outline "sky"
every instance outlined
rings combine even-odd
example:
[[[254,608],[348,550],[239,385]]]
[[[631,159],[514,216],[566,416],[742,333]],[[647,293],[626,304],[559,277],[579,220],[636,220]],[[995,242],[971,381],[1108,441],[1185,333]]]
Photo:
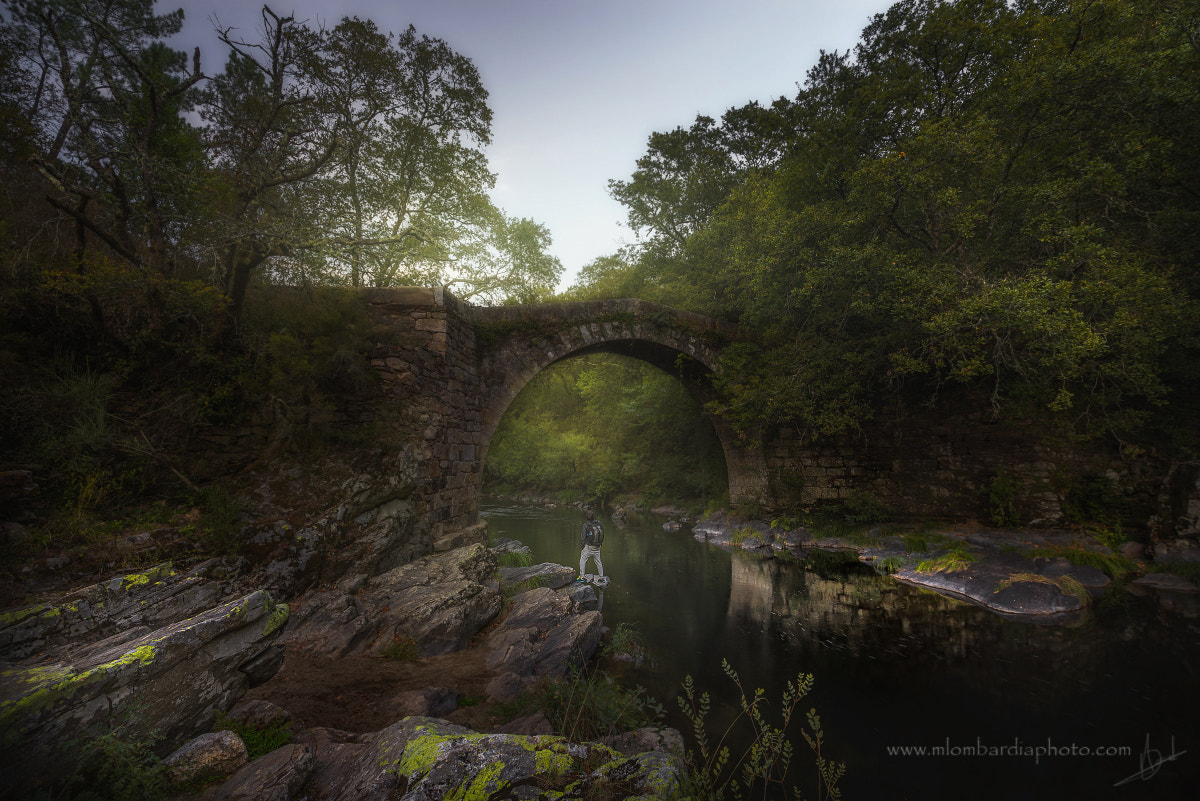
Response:
[[[565,266],[560,290],[573,283],[580,267],[637,239],[625,224],[625,209],[608,195],[609,179],[629,179],[653,132],[689,127],[699,113],[719,119],[727,108],[792,96],[821,51],[851,49],[871,17],[892,5],[884,0],[381,0],[269,0],[273,12],[332,27],[345,15],[372,19],[381,30],[399,32],[413,24],[418,33],[441,39],[474,62],[493,110],[492,142],[486,149],[492,171],[498,175],[492,199],[510,216],[531,218],[548,227],[554,240],[551,251]],[[223,66],[225,53],[212,30],[214,19],[251,37],[260,23],[261,2],[244,0],[158,0],[159,13],[183,7],[186,21],[176,47],[201,46],[203,72],[215,75]]]

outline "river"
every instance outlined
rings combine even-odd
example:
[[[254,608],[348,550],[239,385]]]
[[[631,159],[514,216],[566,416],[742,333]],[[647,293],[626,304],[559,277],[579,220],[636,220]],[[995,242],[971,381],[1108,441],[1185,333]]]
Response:
[[[1176,610],[1121,590],[1111,591],[1084,620],[1067,626],[1008,622],[982,609],[900,584],[863,566],[764,560],[697,542],[688,531],[664,532],[662,518],[645,514],[620,527],[605,517],[604,566],[612,581],[602,600],[605,625],[633,624],[649,646],[649,659],[637,668],[616,662],[601,666],[649,690],[671,714],[667,722],[690,735],[675,701],[685,674],[714,696],[713,722],[729,719],[736,709],[736,689],[720,666],[727,659],[749,692],[762,687],[775,711],[785,683],[803,672],[815,675],[815,687],[800,704],[790,730],[796,751],[789,777],[809,799],[817,798],[812,758],[798,730],[809,707],[818,709],[825,733],[824,754],[848,765],[840,786],[846,799],[1200,798],[1200,624],[1187,604]],[[484,503],[490,536],[517,539],[532,547],[535,560],[578,566],[580,511]]]

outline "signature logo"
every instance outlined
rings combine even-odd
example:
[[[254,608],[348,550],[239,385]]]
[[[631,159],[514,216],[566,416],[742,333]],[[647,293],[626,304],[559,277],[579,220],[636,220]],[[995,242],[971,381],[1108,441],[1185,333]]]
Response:
[[[1153,778],[1161,769],[1164,764],[1177,760],[1187,751],[1175,752],[1174,736],[1171,737],[1171,752],[1165,756],[1159,749],[1152,748],[1149,734],[1147,734],[1144,749],[1139,758],[1139,771],[1114,784],[1114,786],[1120,786],[1138,780],[1147,781]]]

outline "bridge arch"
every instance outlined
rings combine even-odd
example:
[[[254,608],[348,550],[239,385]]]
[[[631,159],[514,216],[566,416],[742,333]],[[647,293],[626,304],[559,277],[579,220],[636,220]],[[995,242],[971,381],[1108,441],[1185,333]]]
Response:
[[[479,373],[485,392],[481,421],[481,462],[485,462],[495,430],[514,399],[534,376],[561,360],[590,353],[605,352],[629,356],[650,363],[678,379],[703,404],[713,398],[712,377],[720,368],[720,348],[741,336],[737,327],[722,321],[644,301],[625,299],[619,300],[481,308],[471,309],[480,360]],[[732,430],[717,415],[708,415],[724,453],[731,498],[740,499],[753,489],[746,476],[758,475],[758,454],[740,445]]]
[[[418,504],[436,532],[472,524],[477,516],[482,484],[482,467],[498,424],[516,396],[534,376],[560,360],[587,353],[612,352],[644,360],[677,377],[702,403],[713,398],[712,376],[720,370],[722,348],[742,336],[736,325],[641,300],[631,299],[486,307],[469,306],[440,289],[367,290],[367,301],[397,334],[395,346],[381,346],[372,362],[383,375],[384,390],[401,402],[411,437],[427,443],[423,453],[427,474]],[[709,415],[725,455],[731,502],[754,499],[762,495],[764,472],[761,451],[743,446],[720,417]]]

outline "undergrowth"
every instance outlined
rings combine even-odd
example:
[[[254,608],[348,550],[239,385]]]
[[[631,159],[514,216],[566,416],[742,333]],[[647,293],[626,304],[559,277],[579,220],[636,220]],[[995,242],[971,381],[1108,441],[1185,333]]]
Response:
[[[1032,549],[1028,555],[1032,557],[1064,558],[1073,565],[1096,567],[1114,580],[1120,580],[1138,571],[1139,567],[1136,562],[1120,554],[1107,554],[1076,546],[1043,546]]]
[[[690,675],[685,678],[681,694],[677,698],[680,709],[691,724],[695,748],[688,751],[685,795],[700,801],[718,801],[727,798],[759,797],[788,797],[800,799],[804,796],[788,775],[795,754],[791,738],[788,733],[797,705],[810,691],[814,682],[813,674],[799,673],[795,681],[788,681],[780,700],[777,724],[768,720],[765,711],[769,704],[762,689],[756,689],[751,696],[747,695],[736,672],[724,659],[721,666],[737,689],[740,712],[711,745],[708,726],[712,702],[708,692],[698,692]],[[838,783],[845,773],[845,764],[829,760],[823,753],[824,734],[820,718],[815,709],[810,709],[805,717],[806,727],[800,731],[815,760],[817,798],[823,801],[842,798]],[[739,754],[733,754],[727,742],[736,725],[743,719],[749,724],[754,740]]]
[[[917,572],[926,573],[957,572],[966,569],[970,564],[978,561],[978,557],[961,544],[953,547],[945,553],[935,558],[920,561],[917,566]]]
[[[220,711],[213,726],[215,731],[229,730],[237,734],[246,747],[249,758],[252,761],[273,751],[291,742],[293,734],[291,725],[285,720],[278,718],[270,723],[259,725],[244,723],[232,718]]]
[[[1075,579],[1068,575],[1059,576],[1054,578],[1039,574],[1031,573],[1019,573],[1008,577],[997,584],[993,592],[1000,592],[1016,583],[1025,582],[1031,582],[1051,585],[1056,587],[1065,595],[1076,597],[1084,607],[1089,606],[1091,602],[1091,596],[1087,589]]]
[[[591,741],[603,737],[648,726],[660,720],[666,714],[662,706],[641,687],[627,688],[603,671],[574,669],[567,679],[541,683],[534,694],[534,705],[545,713],[555,732],[573,741]]]

